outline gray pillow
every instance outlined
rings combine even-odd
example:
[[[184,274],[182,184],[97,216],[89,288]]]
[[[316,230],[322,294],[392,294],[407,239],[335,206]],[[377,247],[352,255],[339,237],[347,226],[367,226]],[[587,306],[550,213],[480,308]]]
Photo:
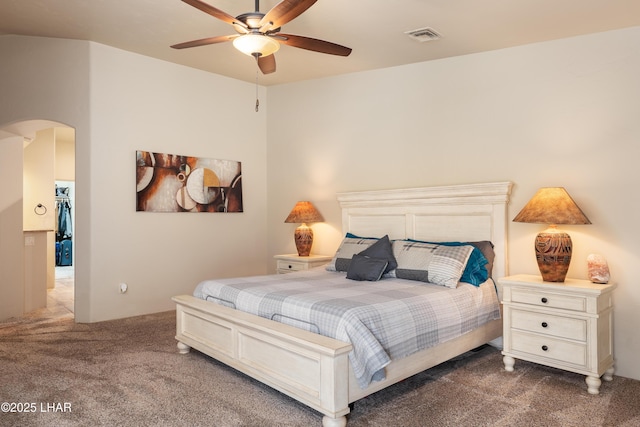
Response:
[[[379,281],[388,264],[387,259],[374,258],[357,254],[353,256],[348,268],[346,277],[348,279],[360,281]]]
[[[380,238],[377,242],[358,254],[374,258],[385,259],[388,263],[384,273],[387,273],[397,268],[398,265],[395,257],[393,253],[392,245],[387,234],[384,237]]]

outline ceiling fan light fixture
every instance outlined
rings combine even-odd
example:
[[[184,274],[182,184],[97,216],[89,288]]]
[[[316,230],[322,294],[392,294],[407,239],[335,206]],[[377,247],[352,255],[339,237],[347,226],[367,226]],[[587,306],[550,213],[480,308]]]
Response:
[[[262,57],[270,55],[278,51],[280,46],[278,42],[272,38],[261,34],[247,34],[236,38],[233,41],[234,47],[243,53],[249,56],[262,56]]]
[[[352,52],[350,48],[326,41],[303,36],[288,34],[280,34],[281,27],[294,19],[311,7],[318,0],[281,0],[265,14],[259,11],[259,0],[255,0],[255,11],[242,14],[235,17],[209,4],[203,0],[182,0],[188,4],[232,26],[238,34],[203,38],[170,46],[176,49],[189,48],[227,42],[233,40],[234,47],[243,53],[256,59],[259,70],[264,74],[269,74],[276,71],[276,62],[274,53],[278,51],[281,43],[292,47],[327,54],[343,56],[347,56]]]

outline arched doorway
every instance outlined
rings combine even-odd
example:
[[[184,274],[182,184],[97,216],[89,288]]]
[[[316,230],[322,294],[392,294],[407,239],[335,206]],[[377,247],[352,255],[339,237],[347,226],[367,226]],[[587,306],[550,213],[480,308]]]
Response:
[[[56,289],[56,273],[57,259],[56,254],[58,201],[55,190],[56,182],[75,183],[75,129],[62,123],[46,120],[27,120],[0,127],[0,174],[8,187],[9,200],[0,203],[0,279],[1,287],[0,320],[17,316],[41,307],[43,292],[46,310],[39,310],[39,314],[47,317],[64,314],[73,316],[75,310],[73,281],[74,265],[73,261],[65,270],[65,289]],[[74,233],[71,228],[65,237],[72,237]],[[51,305],[61,303],[58,311]],[[74,225],[73,216],[69,225]],[[58,301],[63,296],[65,301]]]

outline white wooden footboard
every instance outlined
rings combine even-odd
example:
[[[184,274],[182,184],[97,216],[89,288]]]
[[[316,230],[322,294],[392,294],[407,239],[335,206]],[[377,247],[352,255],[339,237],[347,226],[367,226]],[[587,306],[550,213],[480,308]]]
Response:
[[[385,368],[386,379],[371,384],[365,389],[360,388],[348,361],[348,354],[352,348],[350,344],[232,309],[187,295],[172,298],[177,304],[177,332],[178,348],[181,353],[187,353],[191,347],[224,363],[324,414],[322,424],[326,427],[344,427],[347,422],[346,416],[349,412],[349,404],[410,376],[425,370],[500,336],[502,332],[502,320],[495,320],[467,334],[434,347],[426,349],[405,358],[394,361]]]
[[[302,330],[198,299],[192,296],[182,295],[173,298],[177,305],[177,333],[178,347],[181,353],[187,353],[191,347],[228,365],[324,414],[323,427],[346,426],[346,415],[349,411],[349,369],[348,354],[352,348],[350,344]]]

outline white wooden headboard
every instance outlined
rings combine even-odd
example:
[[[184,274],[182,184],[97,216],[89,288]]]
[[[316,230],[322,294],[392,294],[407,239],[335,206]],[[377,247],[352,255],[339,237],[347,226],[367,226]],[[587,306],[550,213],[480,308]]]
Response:
[[[338,193],[337,197],[342,209],[342,223],[343,231],[366,237],[381,237],[388,233],[390,239],[404,239],[409,238],[436,242],[441,241],[469,241],[490,240],[495,246],[496,257],[494,262],[493,277],[497,278],[508,275],[507,250],[507,207],[512,186],[512,182],[497,182],[495,183],[472,184],[404,189],[351,192]]]

